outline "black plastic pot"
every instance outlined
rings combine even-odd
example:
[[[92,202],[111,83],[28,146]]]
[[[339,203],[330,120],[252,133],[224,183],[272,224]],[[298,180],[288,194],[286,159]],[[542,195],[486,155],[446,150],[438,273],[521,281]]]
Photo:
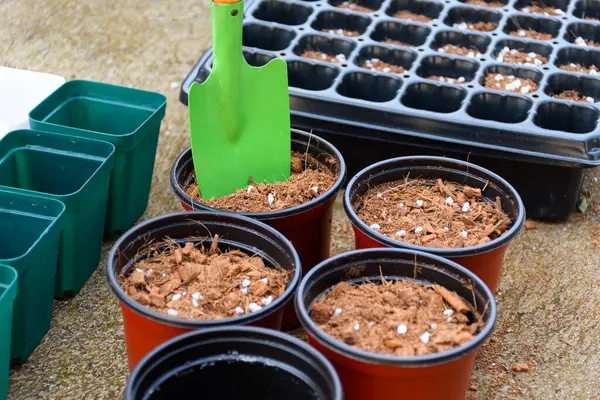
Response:
[[[229,211],[213,208],[192,199],[186,192],[195,179],[193,175],[194,169],[191,148],[187,149],[177,157],[172,167],[170,180],[172,189],[184,208],[188,210],[199,210],[229,213],[246,216],[265,223],[279,231],[292,242],[298,254],[302,264],[304,273],[317,264],[329,257],[333,207],[336,196],[341,189],[346,177],[346,166],[343,158],[339,151],[332,145],[319,137],[309,133],[297,130],[291,130],[291,149],[302,154],[307,152],[314,158],[338,175],[334,185],[324,194],[310,201],[288,209],[262,213],[233,213]],[[284,326],[288,328],[299,325],[292,308],[285,315]]]
[[[108,257],[106,273],[109,284],[119,301],[122,309],[124,329],[130,369],[134,367],[140,359],[158,345],[174,337],[192,330],[231,325],[253,325],[277,329],[281,328],[284,308],[291,300],[301,277],[301,266],[297,253],[289,241],[280,233],[265,224],[239,215],[231,214],[200,212],[179,212],[158,217],[145,222],[126,232],[114,245]],[[202,242],[209,246],[212,242],[212,235],[219,235],[218,247],[222,251],[237,249],[251,255],[259,255],[268,266],[278,266],[290,272],[292,277],[284,293],[271,304],[259,311],[221,320],[192,320],[169,316],[155,311],[132,300],[121,288],[118,276],[128,270],[138,261],[148,255],[149,245],[163,242],[167,239],[182,244],[189,241]]]
[[[465,268],[444,258],[418,251],[381,248],[349,252],[326,260],[308,273],[300,284],[296,297],[297,314],[309,337],[309,342],[330,360],[339,374],[348,400],[383,400],[403,398],[414,400],[465,399],[474,361],[478,349],[492,333],[496,319],[496,304],[492,293],[482,280]],[[350,346],[328,335],[313,322],[309,314],[312,304],[339,282],[345,281],[354,284],[368,281],[379,282],[382,276],[389,280],[414,280],[428,284],[437,284],[460,295],[481,314],[483,323],[480,331],[471,342],[445,352],[411,357],[402,357],[369,352]]]
[[[343,396],[340,381],[331,364],[320,354],[302,341],[276,331],[249,327],[228,327],[224,328],[214,328],[182,335],[158,347],[141,361],[131,375],[124,396],[124,400],[168,400],[182,398],[264,400],[341,400]]]

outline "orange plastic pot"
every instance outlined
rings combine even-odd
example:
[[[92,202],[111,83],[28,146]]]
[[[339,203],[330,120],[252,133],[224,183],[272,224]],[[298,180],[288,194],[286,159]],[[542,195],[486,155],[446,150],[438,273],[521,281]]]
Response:
[[[317,136],[298,130],[291,130],[291,149],[300,153],[308,153],[338,175],[334,185],[324,194],[306,203],[288,209],[264,213],[232,213],[238,215],[243,215],[265,223],[279,231],[292,242],[300,258],[304,273],[320,262],[329,257],[333,207],[337,195],[343,185],[346,175],[346,166],[341,154],[333,145]],[[188,148],[178,156],[172,167],[170,180],[172,190],[186,210],[201,210],[217,212],[231,212],[214,208],[193,200],[186,192],[193,180],[194,169],[191,148]],[[297,326],[298,322],[292,303],[285,312],[283,327],[288,328]]]
[[[281,329],[284,309],[293,297],[301,276],[301,265],[297,254],[290,242],[280,233],[263,223],[241,216],[231,214],[198,212],[179,212],[158,217],[143,223],[126,232],[115,244],[109,254],[106,273],[109,284],[120,303],[122,311],[126,345],[130,371],[149,352],[162,343],[185,332],[206,328],[236,325],[248,325],[259,326],[278,330]],[[223,251],[233,249],[238,249],[248,254],[261,256],[267,265],[278,266],[292,272],[292,278],[284,293],[271,304],[260,311],[222,320],[207,321],[189,320],[170,316],[155,311],[132,300],[122,289],[118,278],[137,262],[148,255],[148,244],[163,242],[166,238],[181,243],[192,241],[202,241],[208,245],[212,242],[211,237],[207,237],[207,231],[212,235],[219,235],[219,248]]]
[[[424,251],[450,259],[466,267],[482,279],[494,294],[499,284],[504,257],[507,247],[523,228],[525,219],[525,208],[519,195],[509,183],[493,172],[468,162],[448,158],[436,157],[417,156],[390,159],[372,165],[362,170],[351,179],[344,196],[344,208],[351,221],[355,235],[355,249],[384,247],[401,248]],[[434,179],[440,178],[449,181],[458,182],[473,187],[482,189],[483,196],[493,201],[499,196],[503,209],[512,219],[512,225],[503,235],[485,244],[463,248],[434,248],[414,245],[395,240],[372,229],[357,216],[354,205],[369,188],[384,183],[405,179],[407,176]]]
[[[319,350],[334,366],[342,382],[343,389],[347,400],[383,400],[403,398],[414,400],[465,400],[477,350],[492,333],[496,319],[496,304],[492,293],[482,280],[465,268],[453,262],[438,256],[418,251],[384,248],[353,251],[328,259],[311,270],[301,282],[296,295],[296,307],[299,318],[308,333],[309,343]],[[389,280],[416,280],[425,284],[434,283],[456,292],[472,304],[482,317],[482,329],[472,341],[448,351],[420,356],[404,357],[374,353],[355,348],[326,334],[312,320],[309,315],[312,303],[338,283],[344,281],[353,284],[369,281],[377,283],[382,275]]]

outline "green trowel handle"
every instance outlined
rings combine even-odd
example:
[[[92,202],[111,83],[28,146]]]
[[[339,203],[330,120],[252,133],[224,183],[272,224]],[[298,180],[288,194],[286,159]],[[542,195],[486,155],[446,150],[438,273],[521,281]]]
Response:
[[[213,51],[214,57],[212,73],[218,81],[217,87],[219,88],[218,94],[214,100],[217,104],[219,109],[224,111],[231,110],[230,118],[224,118],[223,123],[229,126],[224,130],[230,135],[230,140],[235,141],[241,129],[239,125],[240,89],[241,69],[244,62],[242,50],[242,24],[244,5],[243,0],[232,3],[227,0],[217,0],[212,2],[211,6]]]

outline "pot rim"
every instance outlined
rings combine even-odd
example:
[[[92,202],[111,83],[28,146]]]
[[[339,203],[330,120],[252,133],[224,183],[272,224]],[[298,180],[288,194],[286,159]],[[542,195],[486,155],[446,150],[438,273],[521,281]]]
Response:
[[[345,211],[354,226],[368,237],[380,243],[393,248],[399,247],[417,251],[422,251],[448,257],[472,256],[489,252],[499,248],[511,242],[522,231],[525,220],[525,208],[521,198],[515,189],[503,178],[491,171],[484,168],[468,162],[445,157],[427,156],[408,156],[389,159],[375,163],[361,170],[351,179],[346,188],[343,201]],[[514,202],[517,209],[517,215],[510,229],[500,236],[486,243],[474,246],[459,248],[444,248],[420,246],[396,240],[373,230],[366,223],[360,219],[354,210],[350,196],[353,187],[370,176],[372,171],[388,164],[392,167],[381,174],[385,174],[396,169],[393,164],[409,160],[424,160],[424,166],[430,165],[434,167],[441,161],[452,164],[456,167],[460,167],[465,170],[452,170],[467,176],[481,177],[481,174],[488,175],[492,178],[495,185],[504,190],[506,195]],[[472,174],[473,170],[480,174]],[[448,170],[450,167],[444,166]]]
[[[215,216],[214,212],[198,211],[182,211],[162,215],[148,220],[131,228],[116,241],[109,253],[105,273],[110,287],[120,303],[132,311],[155,322],[185,329],[194,329],[242,324],[251,324],[283,309],[292,297],[300,282],[302,270],[298,254],[289,240],[276,230],[261,222],[241,215],[218,213],[231,219],[243,221],[252,225],[257,225],[261,228],[277,238],[283,244],[282,248],[288,252],[293,260],[294,270],[294,275],[283,294],[267,306],[258,311],[238,316],[216,320],[193,320],[170,316],[153,310],[135,301],[123,291],[117,278],[115,262],[119,249],[133,238],[139,237],[136,232],[167,217],[190,215],[198,216],[194,220],[189,219],[189,223],[201,221],[204,216]]]
[[[143,378],[142,370],[151,359],[160,353],[175,345],[179,342],[184,342],[190,338],[197,337],[208,336],[224,332],[229,333],[238,334],[240,338],[246,338],[249,334],[260,335],[272,345],[278,344],[285,343],[286,347],[298,347],[303,351],[309,354],[313,357],[326,369],[329,374],[328,378],[331,380],[333,392],[337,395],[331,400],[342,400],[343,396],[343,391],[341,381],[332,364],[326,357],[313,347],[307,343],[297,338],[279,331],[258,327],[233,325],[229,326],[213,327],[201,330],[191,331],[174,337],[167,341],[162,343],[144,356],[137,364],[131,374],[126,387],[124,395],[126,399],[133,399],[133,383],[138,379]],[[290,354],[295,357],[302,357],[297,352],[287,349]]]
[[[328,201],[338,193],[342,186],[345,180],[347,172],[347,168],[342,155],[336,147],[328,141],[314,134],[296,129],[291,129],[292,135],[292,143],[295,139],[294,134],[302,138],[307,138],[310,142],[315,140],[319,143],[325,145],[327,152],[336,157],[340,167],[338,176],[334,185],[322,195],[309,201],[296,206],[285,209],[267,212],[239,212],[221,209],[209,206],[194,200],[186,193],[178,183],[179,167],[183,159],[186,158],[191,151],[191,146],[186,149],[177,156],[172,166],[170,176],[170,185],[172,191],[178,199],[193,210],[208,210],[214,212],[219,212],[240,215],[263,221],[282,218],[302,213],[318,206]]]
[[[297,290],[295,301],[296,312],[300,321],[308,333],[323,346],[341,356],[355,360],[360,362],[398,367],[424,367],[446,363],[462,357],[480,347],[491,335],[495,327],[497,316],[497,308],[494,296],[485,283],[473,273],[455,262],[430,253],[405,249],[385,248],[355,250],[335,256],[317,265],[306,274]],[[356,255],[363,256],[360,260],[355,260],[354,263],[362,263],[379,259],[393,259],[389,253],[413,255],[434,261],[437,266],[443,266],[450,270],[454,269],[465,275],[473,282],[474,286],[480,288],[489,303],[487,310],[489,314],[488,320],[483,329],[470,341],[462,345],[443,352],[420,355],[410,357],[406,356],[395,356],[366,351],[349,345],[329,335],[319,328],[310,316],[308,311],[304,304],[304,295],[308,287],[308,283],[313,276],[324,270],[331,270],[330,264]],[[344,268],[352,263],[349,263],[339,268]],[[426,265],[422,268],[431,268]]]

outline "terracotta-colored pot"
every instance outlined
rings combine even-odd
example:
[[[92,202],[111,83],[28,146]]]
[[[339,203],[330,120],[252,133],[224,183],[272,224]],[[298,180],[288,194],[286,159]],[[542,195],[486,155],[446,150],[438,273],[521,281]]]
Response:
[[[525,210],[522,200],[514,188],[502,178],[491,171],[467,162],[447,158],[416,156],[414,157],[402,157],[383,161],[372,165],[362,170],[351,179],[344,196],[344,208],[351,221],[355,235],[355,249],[383,247],[403,248],[427,252],[450,259],[466,267],[482,279],[495,294],[499,283],[504,255],[509,244],[523,228],[525,219]],[[412,245],[391,238],[373,230],[357,216],[353,206],[358,197],[365,193],[370,187],[389,182],[405,179],[405,176],[435,179],[439,178],[482,189],[483,196],[493,200],[499,196],[503,209],[512,219],[512,225],[503,235],[485,244],[463,248],[437,248]]]
[[[327,192],[315,199],[300,205],[287,209],[263,213],[232,213],[246,216],[263,222],[279,231],[292,242],[300,258],[304,274],[315,265],[329,257],[333,206],[336,196],[341,189],[346,176],[346,166],[342,156],[333,145],[317,136],[298,130],[291,130],[292,141],[291,150],[309,154],[338,175],[335,183]],[[213,208],[192,199],[186,192],[193,180],[191,176],[194,170],[191,147],[178,156],[173,165],[171,172],[171,188],[186,210],[199,210],[225,212],[230,212]],[[298,323],[293,306],[289,306],[285,313],[283,326],[287,328],[296,327]]]
[[[168,400],[182,398],[225,399],[273,399],[302,400],[311,399],[342,400],[343,396],[340,381],[332,365],[316,350],[301,340],[276,331],[251,327],[219,327],[188,333],[168,341],[151,352],[141,361],[132,373],[124,393],[124,400]]]
[[[290,242],[281,234],[267,225],[245,217],[231,214],[200,212],[179,212],[158,217],[143,223],[126,232],[114,245],[108,257],[106,273],[109,284],[119,301],[122,310],[126,345],[130,371],[150,351],[160,344],[183,333],[204,328],[237,325],[252,325],[281,330],[284,309],[292,298],[301,277],[301,268],[298,256]],[[118,277],[146,255],[148,243],[162,243],[166,238],[182,243],[199,238],[203,238],[205,243],[211,243],[211,239],[207,237],[207,231],[212,235],[219,235],[219,246],[221,250],[238,249],[248,254],[256,254],[263,258],[266,264],[280,267],[293,272],[293,277],[283,295],[278,298],[270,305],[259,311],[227,319],[206,321],[177,318],[155,311],[132,300],[122,289]]]
[[[496,304],[492,293],[482,280],[465,268],[449,260],[420,251],[380,248],[354,251],[328,259],[311,270],[301,282],[296,295],[296,306],[299,319],[307,331],[309,342],[331,361],[341,379],[346,399],[351,400],[388,400],[403,398],[414,400],[465,400],[477,350],[492,333],[496,318]],[[420,356],[404,357],[369,352],[349,345],[330,336],[320,329],[309,316],[312,303],[338,283],[344,281],[354,284],[367,281],[377,282],[383,274],[387,279],[417,280],[426,283],[436,283],[460,295],[474,306],[482,316],[483,325],[480,332],[470,342],[448,351]]]

